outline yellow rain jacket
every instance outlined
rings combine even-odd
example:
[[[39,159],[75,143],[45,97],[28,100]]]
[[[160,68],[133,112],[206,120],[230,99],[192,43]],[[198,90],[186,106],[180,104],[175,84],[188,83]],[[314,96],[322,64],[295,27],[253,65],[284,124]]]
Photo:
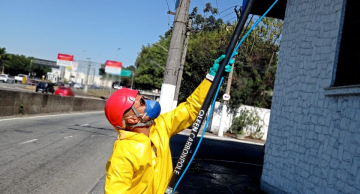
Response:
[[[172,159],[170,149],[170,138],[193,124],[199,112],[211,85],[210,81],[205,79],[188,98],[186,102],[182,103],[175,109],[161,115],[155,119],[150,129],[149,137],[143,134],[121,130],[119,132],[118,140],[114,143],[113,152],[106,165],[107,175],[105,185],[105,194],[139,194],[143,193],[148,194],[163,194],[172,175],[173,168],[172,163]]]

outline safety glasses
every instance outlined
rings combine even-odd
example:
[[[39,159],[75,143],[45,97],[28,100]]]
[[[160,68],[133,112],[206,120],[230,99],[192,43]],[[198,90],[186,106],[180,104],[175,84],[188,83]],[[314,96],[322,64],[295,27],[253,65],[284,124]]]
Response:
[[[145,96],[141,96],[140,103],[142,105],[146,105],[146,100],[151,100]]]

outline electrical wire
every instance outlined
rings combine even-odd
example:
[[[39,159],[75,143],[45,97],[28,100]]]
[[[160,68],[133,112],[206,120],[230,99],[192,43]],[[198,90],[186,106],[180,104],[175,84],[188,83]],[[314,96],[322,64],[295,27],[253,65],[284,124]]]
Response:
[[[217,0],[216,1],[217,11],[218,9],[218,4]],[[222,17],[220,15],[219,13],[219,17]]]
[[[168,29],[170,29],[170,26],[169,21],[171,21],[169,15],[167,13],[168,21]],[[170,8],[167,0],[166,1],[168,9],[169,12],[170,10]],[[175,3],[175,2],[174,1],[174,3]]]
[[[166,1],[168,8],[169,12],[170,10],[170,8],[167,0]]]
[[[224,12],[234,7],[238,6],[240,5],[236,5],[232,6],[216,14],[213,15],[219,15]]]
[[[263,15],[258,19],[244,36],[238,44],[232,53],[230,59],[233,58],[234,54],[235,54],[239,47],[248,35],[256,26],[267,14],[274,6],[278,1],[279,0],[275,0],[275,1]],[[172,193],[174,193],[183,176],[184,176],[191,163],[195,156],[200,145],[206,130],[204,130],[200,139],[194,152],[187,166],[183,172],[181,176],[175,186]],[[217,91],[213,100],[213,103],[209,113],[211,115],[216,99],[224,77],[222,77],[218,87]],[[207,127],[210,117],[209,115],[208,118],[204,129]],[[230,60],[228,63],[229,64]]]
[[[232,12],[228,14],[218,19],[221,19],[226,17],[230,15],[230,14],[234,14]]]

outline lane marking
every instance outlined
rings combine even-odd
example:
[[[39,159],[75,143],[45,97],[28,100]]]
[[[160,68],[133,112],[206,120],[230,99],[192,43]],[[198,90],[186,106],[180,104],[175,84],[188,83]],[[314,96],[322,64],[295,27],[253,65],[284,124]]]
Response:
[[[82,126],[87,126],[89,124],[82,124],[84,125],[79,125],[81,126],[84,127]]]
[[[63,138],[65,139],[70,138],[74,136],[67,136],[65,137]]]
[[[91,137],[101,136],[105,136],[103,135],[91,135]]]
[[[16,118],[4,119],[0,119],[0,123],[2,121],[14,120],[23,119],[31,119],[38,118],[47,117],[62,116],[70,115],[81,114],[87,114],[100,113],[105,111],[92,111],[94,112],[89,112],[73,113],[62,114],[50,115],[38,116],[32,117],[28,117]]]
[[[24,142],[19,143],[19,145],[33,142],[39,140],[37,139],[31,139],[33,140],[29,140]]]
[[[5,88],[14,89],[26,91],[30,91],[28,90],[16,87],[12,87],[2,86]]]

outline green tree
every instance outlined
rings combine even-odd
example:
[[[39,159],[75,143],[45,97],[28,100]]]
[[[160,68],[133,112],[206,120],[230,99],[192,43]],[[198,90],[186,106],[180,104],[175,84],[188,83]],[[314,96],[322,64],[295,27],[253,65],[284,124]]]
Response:
[[[14,75],[23,74],[27,74],[31,73],[33,76],[40,77],[43,75],[44,75],[48,74],[46,73],[51,71],[51,67],[39,66],[35,64],[31,64],[31,60],[35,58],[31,57],[27,57],[24,55],[22,55],[10,54],[11,58],[9,67],[8,68],[9,74]]]
[[[206,3],[206,4],[203,10],[203,14],[198,14],[198,7],[194,7],[191,15],[193,16],[193,20],[192,29],[194,33],[196,33],[202,31],[209,31],[216,30],[220,29],[223,25],[223,20],[220,18],[216,19],[216,15],[218,14],[218,9],[213,7],[212,7],[211,3]]]
[[[1,48],[0,46],[0,60],[1,74],[4,74],[5,73],[5,69],[8,68],[9,68],[10,64],[11,56],[6,52],[6,48]]]
[[[239,49],[239,53],[235,59],[235,68],[232,80],[231,97],[230,104],[231,108],[239,107],[241,104],[269,108],[271,107],[271,98],[275,77],[278,53],[282,29],[282,21],[271,18],[264,18],[262,22],[255,28],[245,40]],[[217,9],[213,8],[209,2],[204,7],[202,14],[198,14],[198,8],[194,8],[192,13],[193,17],[193,28],[189,42],[188,49],[180,91],[179,103],[185,100],[204,78],[215,59],[225,52],[237,23],[224,23],[220,18],[216,19],[217,13]],[[135,76],[135,84],[138,89],[160,89],[162,82],[163,75],[167,54],[159,45],[163,46],[167,50],[170,40],[172,29],[166,32],[164,37],[160,36],[160,40],[154,44],[142,47],[135,64],[137,68]],[[243,31],[246,32],[254,22],[251,18]],[[226,87],[222,87],[217,100],[221,101],[221,99]],[[222,86],[226,86],[227,82],[227,78],[225,77]]]
[[[283,21],[271,18],[264,18],[262,21],[254,30],[244,42],[240,49],[241,54],[237,59],[235,70],[232,82],[231,99],[231,107],[237,107],[241,104],[249,105],[266,108],[270,108],[277,64],[277,60],[280,43],[280,38],[282,31]]]
[[[160,89],[162,84],[163,76],[164,71],[167,57],[167,51],[169,46],[170,40],[170,36],[165,37],[160,35],[160,40],[152,45],[148,44],[147,46],[142,46],[141,51],[138,56],[135,63],[136,68],[135,75],[135,88],[145,90]]]

